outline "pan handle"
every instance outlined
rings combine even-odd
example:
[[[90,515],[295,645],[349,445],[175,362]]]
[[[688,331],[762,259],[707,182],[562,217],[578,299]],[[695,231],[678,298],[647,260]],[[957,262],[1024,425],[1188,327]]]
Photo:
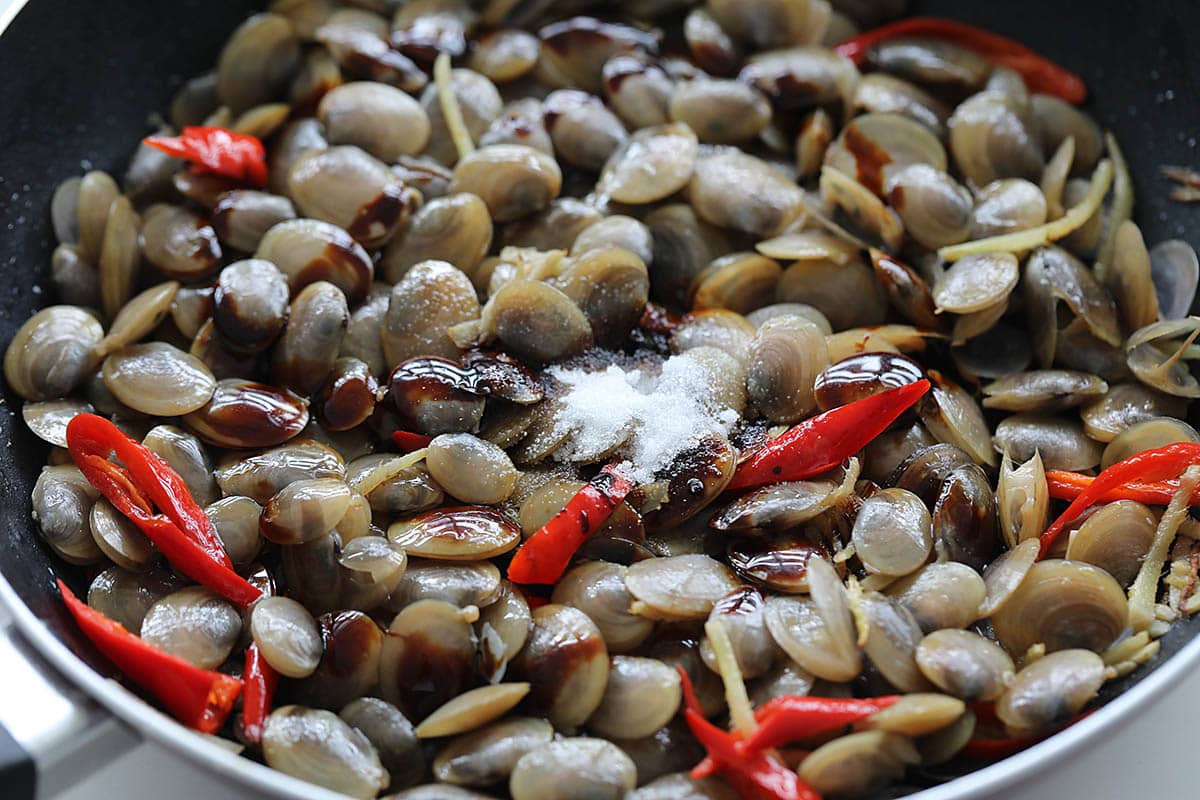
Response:
[[[0,696],[0,796],[14,800],[28,800],[52,798],[90,775],[139,743],[139,736],[62,677],[19,635],[4,604],[0,602],[0,672],[4,683]]]

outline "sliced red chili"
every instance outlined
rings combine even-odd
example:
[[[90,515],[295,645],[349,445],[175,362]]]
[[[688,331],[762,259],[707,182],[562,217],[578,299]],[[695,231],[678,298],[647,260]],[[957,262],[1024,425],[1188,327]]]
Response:
[[[242,718],[243,735],[248,743],[260,744],[266,718],[271,709],[273,698],[279,682],[279,674],[262,656],[257,644],[252,642],[246,649],[243,674],[244,688]]]
[[[412,432],[401,430],[397,430],[392,433],[391,437],[393,442],[402,452],[407,453],[412,452],[427,447],[432,441],[432,437]]]
[[[605,467],[600,473],[577,492],[560,512],[528,539],[515,554],[508,568],[508,579],[521,584],[553,584],[562,576],[575,553],[583,544],[608,518],[632,488],[632,484],[610,467]]]
[[[1109,491],[1096,501],[1104,503],[1120,500],[1131,500],[1149,505],[1167,505],[1180,486],[1178,480],[1166,480],[1152,483],[1133,482]],[[1073,472],[1052,470],[1045,473],[1050,495],[1053,499],[1074,500],[1093,483],[1095,477]],[[1190,505],[1200,505],[1200,490],[1196,491],[1191,501]]]
[[[704,718],[689,677],[683,667],[677,667],[681,677],[686,707],[685,719],[693,734],[709,755],[692,772],[693,777],[703,777],[715,771],[728,781],[743,800],[820,800],[820,795],[775,756],[761,750],[746,752],[740,747],[738,737],[717,727]]]
[[[152,136],[144,139],[145,144],[170,155],[188,160],[199,170],[225,176],[260,188],[266,185],[267,169],[263,144],[258,138],[219,127],[188,126],[183,129],[179,137]]]
[[[1039,558],[1045,557],[1064,527],[1075,519],[1087,508],[1101,501],[1109,493],[1132,484],[1156,483],[1176,479],[1189,466],[1200,463],[1200,443],[1180,442],[1141,452],[1105,469],[1077,494],[1067,508],[1042,534]]]
[[[871,716],[891,706],[899,699],[898,694],[871,698],[830,698],[786,695],[774,698],[756,709],[755,716],[759,723],[758,729],[743,743],[743,751],[763,750],[796,741],[815,737],[832,732]]]
[[[1013,69],[1021,75],[1030,91],[1054,95],[1070,103],[1079,104],[1085,101],[1087,96],[1086,85],[1080,76],[1050,60],[1012,39],[956,20],[932,17],[912,17],[878,27],[846,40],[835,47],[837,52],[862,65],[870,48],[878,43],[900,37],[921,37],[948,40],[972,49],[995,64]]]
[[[222,727],[242,689],[242,681],[230,676],[196,667],[183,659],[154,647],[128,631],[118,623],[79,600],[60,579],[57,583],[63,600],[80,629],[102,654],[135,683],[151,693],[182,723],[204,733],[214,733]]]
[[[68,424],[66,436],[69,452],[80,471],[119,511],[137,525],[175,568],[187,576],[240,605],[247,606],[263,593],[235,572],[220,540],[207,517],[192,498],[182,478],[161,459],[140,443],[127,436],[108,420],[93,414],[80,414]],[[109,454],[115,454],[124,466],[108,461]]]
[[[739,465],[727,489],[731,490],[809,478],[834,468],[866,446],[929,390],[930,383],[926,378],[881,392],[830,410],[799,423],[781,435],[769,441]]]

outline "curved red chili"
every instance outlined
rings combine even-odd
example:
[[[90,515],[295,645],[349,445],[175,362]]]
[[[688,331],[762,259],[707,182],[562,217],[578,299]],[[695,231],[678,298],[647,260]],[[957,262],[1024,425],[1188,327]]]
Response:
[[[846,40],[835,47],[835,51],[860,65],[865,61],[868,50],[877,43],[904,36],[935,38],[955,42],[971,49],[998,65],[1012,69],[1021,75],[1030,91],[1054,95],[1072,104],[1082,104],[1087,98],[1086,85],[1081,77],[1010,38],[955,20],[932,17],[912,17],[878,27]]]
[[[63,600],[79,628],[98,650],[134,682],[152,694],[182,723],[204,733],[213,734],[222,727],[243,687],[242,680],[220,673],[201,669],[183,659],[154,647],[128,631],[120,624],[80,601],[62,581],[58,579],[57,584]]]

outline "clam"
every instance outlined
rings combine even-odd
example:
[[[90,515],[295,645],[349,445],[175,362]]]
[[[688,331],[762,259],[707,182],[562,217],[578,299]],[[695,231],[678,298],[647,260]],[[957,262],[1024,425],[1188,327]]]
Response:
[[[1105,395],[1109,385],[1096,376],[1076,371],[1064,370],[1035,370],[1009,374],[983,387],[984,398],[982,402],[983,407],[1015,412],[1055,412],[1087,403]]]
[[[1056,310],[1058,302],[1062,301],[1075,316],[1083,320],[1091,334],[1109,344],[1114,346],[1120,343],[1120,333],[1115,306],[1111,298],[1097,282],[1089,269],[1076,258],[1060,248],[1052,246],[1037,249],[1026,263],[1023,291],[1027,319],[1033,339],[1035,354],[1043,367],[1049,367],[1055,357],[1059,332]]]
[[[1023,178],[1033,181],[1041,177],[1044,161],[1039,132],[1031,112],[1011,96],[997,91],[984,91],[973,96],[958,106],[949,121],[949,145],[956,164],[968,180],[981,187],[999,178]]]
[[[675,526],[698,514],[716,499],[732,479],[737,452],[727,438],[717,431],[702,436],[689,447],[681,451],[663,471],[670,476],[666,483],[666,495],[660,507],[643,515],[648,530],[655,530]],[[729,397],[718,384],[722,377],[727,378],[736,371],[711,372],[709,404],[718,408],[730,406],[721,403],[722,396]]]
[[[554,728],[545,720],[528,717],[510,717],[457,737],[444,746],[432,762],[433,775],[445,783],[460,786],[489,786],[507,778],[523,755],[553,741]]]
[[[591,250],[571,258],[566,268],[551,281],[558,288],[584,312],[597,345],[615,347],[625,340],[644,312],[649,292],[650,279],[646,266],[638,255],[618,247],[606,247]]]
[[[774,296],[782,268],[772,259],[752,252],[736,252],[717,258],[694,277],[691,295],[691,307],[696,309],[725,308],[744,314],[769,303]]]
[[[653,238],[648,226],[635,218],[623,215],[613,215],[599,220],[586,226],[574,239],[569,252],[572,256],[582,255],[593,250],[609,247],[617,247],[633,253],[648,266],[653,263]]]
[[[141,233],[142,252],[146,260],[158,270],[169,277],[184,281],[194,281],[207,277],[215,272],[221,263],[222,251],[216,231],[206,219],[183,207],[156,205],[145,212]]]
[[[470,193],[458,193],[430,201],[415,214],[410,225],[389,244],[382,261],[381,268],[386,278],[393,283],[400,281],[414,265],[427,260],[447,261],[467,274],[472,274],[491,246],[493,225],[486,206],[480,198]]]
[[[933,285],[933,297],[939,312],[949,311],[954,313],[963,314],[979,311],[1007,298],[1016,286],[1019,276],[1018,263],[1014,255],[1003,253],[995,253],[968,256],[956,262]]]
[[[120,568],[133,572],[142,572],[149,568],[158,555],[156,548],[138,527],[121,514],[106,499],[100,498],[92,507],[89,517],[89,523],[92,535],[96,545],[105,556]]]
[[[501,112],[490,124],[479,138],[477,143],[481,148],[500,144],[526,146],[552,157],[554,153],[553,145],[545,125],[542,104],[539,99],[530,97],[515,100],[505,105]]]
[[[330,447],[307,438],[297,438],[281,446],[251,454],[231,454],[221,461],[213,475],[225,496],[238,495],[249,497],[263,504],[290,483],[304,479],[333,478],[346,479],[346,466],[342,457]]]
[[[853,485],[858,475],[857,459],[851,459],[850,463],[838,476],[836,472],[825,480],[789,481],[771,484],[754,490],[737,499],[711,520],[710,525],[715,529],[725,531],[746,531],[755,532],[773,529],[789,529],[820,516],[853,494]]]
[[[1002,534],[1007,545],[1011,548],[1020,542],[1040,536],[1046,526],[1048,508],[1050,499],[1041,456],[1036,454],[1016,468],[1006,452],[1003,457],[997,488],[997,505]]]
[[[863,76],[859,81],[854,96],[854,106],[863,111],[876,114],[885,113],[903,115],[922,124],[940,138],[945,133],[945,125],[952,110],[940,100],[914,84],[885,72],[874,72]]]
[[[1191,246],[1179,239],[1172,239],[1157,244],[1150,250],[1151,272],[1160,311],[1164,319],[1179,319],[1189,314],[1195,297],[1197,284],[1200,280],[1200,262]]]
[[[899,36],[879,43],[869,49],[867,55],[868,61],[878,69],[933,89],[946,90],[956,94],[978,90],[984,85],[992,71],[991,63],[972,49],[945,39]],[[872,9],[873,14],[887,18],[886,12]]]
[[[387,365],[382,343],[382,330],[390,300],[390,285],[379,283],[374,286],[372,291],[364,302],[352,311],[340,352],[341,356],[358,359],[367,365],[372,375],[379,379],[387,374]]]
[[[265,233],[277,223],[296,218],[295,208],[287,198],[260,191],[237,189],[222,194],[213,210],[212,225],[220,241],[231,248],[249,253],[255,252]]]
[[[258,525],[262,507],[250,497],[234,495],[217,500],[206,506],[204,511],[230,559],[237,566],[244,566],[251,563],[261,548],[262,540]]]
[[[588,719],[587,726],[591,731],[609,738],[638,738],[651,735],[668,723],[678,710],[682,698],[680,676],[676,670],[661,661],[651,658],[618,655],[611,658],[608,678],[604,694],[599,705]]]
[[[969,238],[979,239],[1026,230],[1041,225],[1047,221],[1047,200],[1041,189],[1030,181],[1018,178],[1008,178],[994,181],[983,187],[978,193],[971,216]]]
[[[349,508],[351,497],[351,490],[344,482],[335,478],[318,478],[291,482],[283,488],[264,505],[259,527],[264,537],[279,544],[300,544],[320,537],[331,531]]]
[[[887,304],[871,269],[860,258],[841,265],[826,259],[796,261],[783,272],[775,296],[776,302],[796,302],[810,305],[823,313],[835,331],[882,323],[886,316]]]
[[[731,567],[743,578],[766,589],[786,594],[796,594],[805,592],[809,589],[807,568],[810,562],[825,556],[824,550],[801,534],[787,532],[763,536],[759,535],[731,541],[726,548],[726,556]]]
[[[623,123],[598,97],[581,91],[564,89],[550,93],[543,101],[544,122],[558,158],[570,165],[590,171],[599,171],[628,137]]]
[[[367,533],[352,539],[342,538],[347,542],[337,558],[343,572],[341,606],[359,610],[372,610],[382,606],[399,584],[407,565],[407,557],[404,551],[381,536],[371,535],[368,523]],[[344,527],[345,516],[338,528]]]
[[[822,559],[813,559],[808,566],[812,599],[774,596],[768,599],[765,608],[766,625],[775,641],[800,667],[818,677],[839,682],[853,679],[861,671],[861,655],[857,646],[853,620],[845,592],[832,567]],[[813,574],[823,575],[813,584]],[[819,563],[825,566],[813,568]]]
[[[387,770],[389,778],[388,788],[393,790],[419,783],[425,775],[425,761],[418,738],[410,721],[393,705],[374,697],[362,697],[353,701],[340,710],[339,718],[367,737],[377,752],[382,766]]]
[[[626,576],[627,589],[634,599],[630,609],[632,613],[651,619],[682,620],[706,618],[716,602],[739,585],[733,574],[726,566],[706,556],[697,554],[643,560],[630,566]]]
[[[855,552],[868,570],[885,575],[903,575],[911,573],[921,566],[929,556],[933,546],[931,522],[928,510],[918,496],[904,489],[893,488],[882,490],[864,500],[855,519],[852,536]]]
[[[500,683],[470,690],[452,699],[428,716],[416,729],[417,736],[421,738],[443,737],[463,733],[483,726],[501,717],[519,703],[529,692],[529,684],[521,682],[509,683]]]
[[[1129,500],[1118,500],[1102,506],[1093,513],[1071,534],[1066,553],[1066,559],[1096,565],[1111,574],[1122,587],[1128,587],[1134,580],[1142,561],[1150,550],[1158,523],[1154,514],[1145,505]]]
[[[454,327],[450,334],[457,344],[487,344],[497,339],[508,352],[525,362],[544,363],[577,354],[592,344],[592,332],[587,317],[567,295],[549,284],[518,278],[506,284],[488,300],[478,321]]]
[[[963,564],[950,561],[930,563],[914,573],[888,586],[885,593],[910,612],[922,631],[926,633],[943,629],[964,629],[982,615],[977,610],[986,597],[986,585],[977,572]]]
[[[542,43],[541,55],[536,74],[542,82],[552,86],[575,87],[595,94],[601,90],[603,65],[616,54],[640,50],[653,54],[657,52],[657,40],[653,35],[632,26],[602,21],[592,17],[579,16],[547,25],[537,32]]]
[[[85,260],[80,247],[73,244],[62,244],[55,248],[51,257],[50,275],[58,300],[65,304],[89,307],[100,307],[99,273],[96,267]]]
[[[715,144],[735,144],[752,140],[764,130],[771,118],[771,108],[766,98],[757,89],[742,82],[733,80],[700,79],[677,83],[669,100],[668,113],[672,121],[684,123],[693,130],[700,141]]]
[[[1128,366],[1140,382],[1153,389],[1178,397],[1191,398],[1200,396],[1200,385],[1187,367],[1185,360],[1189,352],[1189,346],[1200,332],[1200,317],[1187,317],[1177,320],[1165,320],[1135,331],[1125,342],[1124,347]],[[1178,337],[1186,337],[1181,342]]]
[[[207,505],[218,499],[220,491],[214,476],[209,456],[201,442],[193,435],[173,425],[160,425],[151,429],[143,439],[143,445],[164,460],[182,478],[194,500],[201,505]]]
[[[686,772],[681,771],[667,774],[644,784],[627,795],[628,800],[736,800],[735,791],[719,778],[711,777],[694,779]]]
[[[776,660],[779,650],[766,625],[764,613],[765,603],[762,593],[752,587],[743,587],[733,591],[716,603],[709,617],[709,621],[720,620],[728,638],[739,668],[744,678],[755,678],[768,672]],[[718,662],[710,642],[706,639],[701,642],[700,653],[706,665],[719,674]]]
[[[660,207],[647,214],[644,221],[651,233],[653,244],[653,261],[648,263],[652,269],[651,283],[657,299],[679,304],[684,303],[694,277],[715,258],[732,249],[726,236],[720,229],[702,220],[689,204],[672,203]]]
[[[532,618],[529,605],[522,594],[509,583],[503,583],[497,599],[482,609],[477,624],[477,634],[479,642],[478,661],[480,672],[491,682],[498,682],[504,677],[509,663],[525,644],[532,626]]]
[[[217,382],[209,400],[200,408],[185,415],[183,421],[185,426],[207,443],[230,448],[261,448],[280,444],[296,436],[308,422],[308,411],[303,400],[289,391],[249,381],[228,379]]]
[[[421,600],[405,607],[393,620],[386,633],[380,660],[380,688],[383,698],[396,705],[410,718],[422,719],[449,700],[465,691],[470,682],[476,645],[474,631],[470,623],[478,614],[473,607],[462,609],[440,600]]]
[[[82,308],[58,305],[45,308],[24,322],[7,347],[4,358],[4,372],[7,383],[17,394],[28,400],[49,400],[65,398],[94,369],[98,360],[93,348],[103,337],[103,329],[98,320]]]
[[[114,317],[108,333],[96,348],[98,354],[105,355],[142,339],[152,331],[164,320],[170,309],[180,286],[176,281],[168,281],[149,288],[137,295],[122,307]]]
[[[778,235],[805,213],[803,191],[779,171],[766,162],[739,151],[729,151],[698,157],[688,189],[690,202],[698,215],[712,224],[765,238]]]
[[[762,323],[749,346],[746,382],[748,398],[771,420],[778,423],[794,423],[812,411],[817,402],[813,390],[814,383],[829,363],[823,334],[814,323],[794,317],[784,317]]]
[[[670,345],[673,352],[682,353],[701,348],[709,348],[723,351],[741,365],[748,359],[749,348],[756,330],[741,314],[725,309],[712,309],[687,313],[670,333]]]
[[[83,414],[95,413],[95,409],[88,403],[75,400],[52,400],[37,402],[25,402],[22,406],[22,417],[27,427],[39,438],[48,443],[57,447],[67,447],[66,433],[67,426],[74,417]]]
[[[1080,424],[1066,419],[1025,414],[1017,414],[1006,418],[999,423],[993,436],[993,443],[997,452],[1006,453],[1016,461],[1026,461],[1039,451],[1046,468],[1075,471],[1088,469],[1101,463],[1102,449],[1100,444],[1086,436]]]
[[[639,130],[611,154],[603,168],[598,184],[599,191],[616,202],[634,204],[645,204],[666,198],[687,186],[697,165],[697,136],[687,125],[676,122]]]
[[[845,797],[866,797],[875,789],[903,775],[906,768],[919,762],[920,757],[913,743],[907,738],[897,734],[878,731],[868,731],[839,737],[813,751],[802,763],[798,772],[803,780],[822,794],[834,794]]]
[[[333,224],[315,219],[299,219],[281,222],[270,229],[262,238],[255,253],[255,258],[271,262],[284,274],[292,291],[296,292],[314,281],[325,280],[341,288],[351,304],[357,304],[370,290],[374,266],[365,250],[343,229]]]
[[[797,177],[806,179],[812,177],[818,173],[823,162],[824,154],[833,140],[835,133],[834,124],[829,114],[823,108],[817,108],[803,118],[795,143]]]
[[[940,172],[947,170],[947,159],[945,150],[935,134],[926,126],[904,115],[891,113],[869,113],[856,117],[847,124],[825,152],[824,164],[854,178],[877,195],[886,197],[895,174],[914,164],[925,164]]]
[[[525,646],[512,665],[517,673],[530,683],[531,691],[528,701],[531,710],[546,717],[557,728],[572,728],[583,724],[599,706],[603,698],[610,669],[608,654],[600,630],[582,611],[566,606],[549,603],[532,611],[533,626]]]
[[[243,22],[231,36],[221,53],[218,63],[216,77],[216,91],[220,102],[236,113],[274,98],[286,84],[299,60],[299,44],[295,31],[287,18],[273,13],[257,14]]]
[[[132,207],[130,200],[124,196],[118,196],[113,202],[106,222],[103,240],[97,263],[101,304],[107,316],[112,317],[129,301],[134,292],[141,259],[140,241],[138,231],[141,219]]]
[[[993,467],[996,462],[989,438],[990,429],[976,400],[964,389],[934,369],[927,372],[932,385],[931,392],[920,402],[919,413],[922,421],[936,439],[956,445],[969,454],[979,463]],[[998,451],[1003,452],[1003,447],[997,447]]]
[[[272,376],[276,384],[294,390],[303,395],[314,395],[324,383],[336,360],[349,319],[347,299],[341,289],[325,280],[306,285],[292,300],[287,323],[273,352]]]
[[[1014,735],[1028,735],[1070,720],[1089,702],[1094,698],[1105,678],[1104,662],[1094,653],[1081,649],[1068,649],[1046,655],[1030,664],[1017,673],[1007,691],[996,701],[996,714]]]
[[[484,409],[485,399],[476,392],[470,374],[455,363],[442,358],[414,358],[402,363],[394,369],[390,377],[385,401],[398,416],[401,424],[408,429],[431,436],[447,433],[477,430]]]
[[[306,678],[315,671],[321,659],[323,645],[317,623],[303,606],[288,597],[265,597],[255,604],[251,615],[250,628],[254,641],[263,657],[272,668],[289,678]]]
[[[710,12],[705,7],[694,7],[684,20],[683,33],[693,59],[699,67],[710,74],[719,75],[728,75],[735,72],[742,59],[743,54],[740,46]]]
[[[475,41],[467,60],[469,68],[498,83],[509,82],[523,77],[535,67],[540,54],[540,40],[528,32],[513,28],[502,28],[484,34]]]
[[[872,265],[878,282],[892,305],[905,317],[917,325],[927,328],[937,329],[941,324],[930,288],[926,281],[910,267],[896,259],[872,247],[870,253]]]
[[[1113,241],[1113,251],[1106,281],[1111,289],[1127,329],[1136,330],[1157,322],[1160,316],[1158,298],[1152,276],[1151,260],[1139,228],[1131,221],[1127,220],[1117,228]]]
[[[1077,647],[1102,653],[1125,629],[1127,615],[1125,594],[1116,580],[1103,569],[1081,562],[1052,559],[1036,563],[1008,602],[992,614],[992,624],[998,640],[1010,653],[1023,654],[1035,643],[1044,643],[1048,653]]]
[[[476,606],[484,609],[482,618],[486,618],[487,609],[498,603],[503,591],[499,570],[489,562],[459,562],[437,561],[412,558],[391,597],[389,605],[394,608],[401,608],[421,600],[440,600],[458,607]]]
[[[381,333],[385,358],[389,364],[395,365],[418,356],[431,356],[443,358],[457,358],[459,349],[446,332],[454,325],[472,320],[479,316],[480,308],[474,288],[466,275],[447,262],[432,260],[413,265],[392,289],[388,309]]]
[[[901,218],[867,187],[851,176],[834,167],[827,165],[821,168],[819,186],[821,199],[854,233],[865,238],[871,244],[881,246],[889,252],[896,251],[903,242],[904,230]]]
[[[819,40],[821,32],[809,3],[791,3],[772,0],[758,0],[748,3],[739,3],[732,0],[716,0],[707,4],[709,12],[721,27],[737,40],[746,42],[756,49],[763,49],[801,43],[807,44]]]
[[[853,62],[825,48],[808,45],[801,45],[756,53],[748,58],[738,75],[738,79],[752,84],[770,98],[775,106],[782,110],[807,110],[813,107],[841,102],[846,109],[850,106],[860,75]]]
[[[499,144],[484,147],[460,160],[455,167],[451,191],[472,193],[480,197],[487,206],[494,222],[508,222],[543,209],[559,194],[562,181],[561,171],[553,158],[535,149],[520,145]]]
[[[645,53],[634,51],[618,53],[607,60],[603,66],[601,74],[604,94],[612,108],[631,130],[653,127],[668,122],[668,104],[675,80],[658,61]]]
[[[996,700],[1006,689],[1007,682],[1015,671],[1012,658],[998,645],[974,632],[964,630],[945,629],[926,634],[917,647],[916,662],[923,675],[941,690],[969,702]]]
[[[217,383],[207,366],[197,358],[163,342],[150,342],[145,344],[130,345],[119,350],[106,358],[102,368],[104,383],[117,399],[134,410],[155,416],[176,416],[194,412],[207,404],[213,396]]]
[[[316,30],[314,36],[330,53],[348,75],[358,79],[385,83],[408,92],[417,92],[427,85],[428,77],[414,61],[402,53],[390,47],[377,23],[375,31],[346,19],[340,22],[331,20]],[[378,19],[385,26],[386,20]]]
[[[405,223],[421,197],[416,190],[406,187],[384,163],[356,146],[340,145],[307,154],[295,162],[288,176],[288,193],[301,215],[338,225],[365,247],[378,247],[386,243]]]
[[[51,198],[50,206],[52,227],[58,244],[72,246],[78,245],[80,241],[80,232],[78,212],[78,202],[83,178],[75,176],[62,181],[56,188]]]
[[[1091,117],[1058,97],[1045,94],[1033,94],[1030,99],[1033,116],[1039,129],[1043,148],[1047,156],[1055,152],[1068,137],[1074,140],[1075,154],[1073,172],[1080,174],[1089,174],[1099,160],[1104,150],[1104,141],[1099,127]]]
[[[94,170],[85,174],[81,179],[75,194],[75,227],[78,232],[78,242],[84,258],[91,263],[96,263],[100,256],[111,207],[120,194],[120,190],[111,176],[101,171]],[[68,221],[64,219],[68,207],[60,210],[60,227],[64,227]],[[69,205],[64,197],[64,205]]]
[[[501,96],[495,85],[484,75],[468,69],[452,69],[450,73],[450,88],[457,102],[465,129],[472,141],[478,142],[491,123],[499,117],[503,108]],[[422,94],[420,101],[429,118],[431,134],[425,153],[439,163],[452,166],[460,158],[447,125],[437,87],[430,84]]]
[[[554,603],[574,607],[585,613],[598,626],[609,653],[625,653],[635,648],[649,637],[655,627],[653,621],[629,612],[634,599],[625,585],[628,567],[601,561],[591,561],[571,569],[556,583],[551,599]]]
[[[330,532],[304,542],[290,544],[280,549],[282,580],[289,588],[289,595],[300,603],[314,615],[331,613],[340,605],[342,584],[345,574],[338,560],[341,549],[340,535],[330,527]]]
[[[426,461],[431,475],[449,494],[467,503],[498,503],[507,498],[516,482],[517,473],[508,455],[496,445],[466,433],[440,435],[430,443]]]
[[[367,737],[330,711],[287,705],[272,711],[265,723],[262,743],[264,759],[274,769],[340,793],[362,798],[373,797],[388,784],[389,775],[380,762],[379,756]]]
[[[93,505],[100,494],[74,465],[44,466],[35,483],[31,497],[32,513],[44,542],[60,557],[69,563],[85,565],[101,561],[104,557],[91,532],[89,516]]]
[[[394,523],[388,528],[388,538],[410,555],[441,560],[468,561],[493,557],[507,552],[517,546],[520,540],[520,528],[497,510],[484,506],[441,507]]]
[[[866,397],[922,379],[924,374],[921,366],[910,358],[901,354],[881,353],[864,353],[844,359],[824,369],[817,377],[813,386],[818,408],[824,411],[862,399]]]
[[[1103,469],[1143,451],[1178,442],[1200,442],[1200,434],[1188,423],[1172,417],[1153,417],[1133,424],[1117,435],[1104,449],[1100,465]]]
[[[872,730],[878,730],[913,737],[926,736],[950,725],[966,711],[966,703],[956,698],[933,692],[915,692],[903,696],[890,706],[862,720],[858,726]]]
[[[153,567],[143,572],[133,573],[117,567],[109,567],[96,575],[88,588],[87,601],[89,606],[122,625],[127,631],[138,631],[149,608],[161,598],[180,588],[181,579],[166,569]]]
[[[319,616],[317,620],[321,634],[323,655],[316,671],[297,686],[299,695],[309,703],[319,707],[341,709],[354,700],[374,691],[380,677],[381,651],[384,635],[378,624],[365,614],[355,610],[343,610]],[[308,546],[301,545],[286,549],[285,554]]]
[[[832,327],[823,313],[811,306],[800,303],[772,303],[754,310],[745,315],[747,321],[754,325],[756,329],[761,327],[765,322],[778,317],[799,317],[815,325],[825,337],[832,333]]]
[[[429,118],[418,102],[400,90],[384,84],[369,82],[352,82],[334,88],[323,97],[317,110],[317,116],[324,125],[327,139],[334,145],[345,144],[357,146],[385,162],[394,162],[402,155],[410,155],[422,152],[430,136]]]
[[[334,431],[344,431],[353,429],[367,420],[375,409],[378,384],[368,365],[357,358],[342,357],[335,360],[320,393],[320,408],[321,420],[328,429]]]
[[[212,669],[220,665],[230,654],[242,629],[242,618],[232,603],[208,589],[198,586],[188,586],[162,597],[149,608],[141,624],[139,635],[142,640],[201,669]]]
[[[631,759],[614,744],[601,738],[573,737],[550,742],[528,752],[516,762],[509,779],[509,790],[514,800],[620,800],[637,785],[637,770]]]

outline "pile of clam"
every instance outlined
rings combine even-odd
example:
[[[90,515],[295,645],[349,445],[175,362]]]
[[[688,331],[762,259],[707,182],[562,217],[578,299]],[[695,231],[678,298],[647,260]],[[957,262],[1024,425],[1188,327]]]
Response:
[[[1037,739],[1074,718],[1108,681],[1150,658],[1169,621],[1198,607],[1186,566],[1200,527],[1129,499],[1093,508],[1039,561],[1037,539],[1051,510],[1045,470],[1094,471],[1148,448],[1200,436],[1183,418],[1200,385],[1190,371],[1200,319],[1188,316],[1200,272],[1195,252],[1180,240],[1148,246],[1131,220],[1132,183],[1116,141],[1073,105],[1028,91],[1019,76],[949,42],[901,38],[874,46],[861,70],[829,46],[898,12],[898,3],[842,0],[633,0],[620,4],[445,0],[278,0],[232,33],[214,70],[184,83],[157,133],[208,124],[257,136],[268,146],[268,186],[252,189],[139,146],[120,182],[98,170],[65,181],[52,196],[54,304],[25,322],[6,350],[3,373],[30,429],[53,447],[31,498],[44,543],[90,584],[86,601],[155,645],[202,667],[238,673],[249,641],[284,678],[260,745],[245,752],[279,770],[359,798],[734,798],[722,779],[687,777],[703,754],[681,717],[681,665],[711,720],[727,723],[725,682],[743,681],[754,706],[783,694],[839,697],[911,694],[893,713],[781,753],[816,790],[831,797],[869,797],[935,782],[973,737]],[[704,376],[708,404],[738,421],[688,444],[588,539],[557,586],[526,589],[504,579],[507,558],[626,444],[627,430],[599,440],[562,423],[565,399],[548,366],[657,372],[669,358]],[[64,449],[66,423],[81,411],[105,415],[180,472],[239,572],[269,595],[244,611],[186,580],[85,480]],[[833,473],[733,495],[724,491],[741,456],[810,415],[925,376],[933,389],[912,412]],[[1179,527],[1165,587],[1151,616],[1131,615],[1127,592],[1161,525]],[[731,675],[704,631],[721,621],[741,675]],[[389,438],[397,430],[433,437],[427,449],[398,453]]]

